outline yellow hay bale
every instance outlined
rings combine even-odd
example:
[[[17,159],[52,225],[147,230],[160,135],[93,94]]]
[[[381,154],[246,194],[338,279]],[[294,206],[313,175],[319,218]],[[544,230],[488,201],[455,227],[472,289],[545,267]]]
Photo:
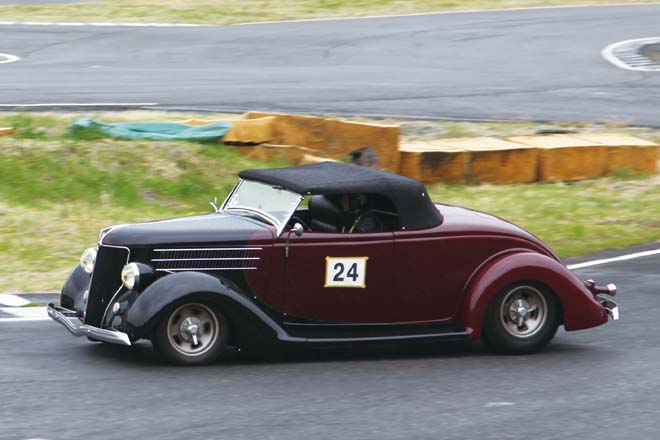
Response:
[[[610,174],[622,170],[628,170],[637,173],[645,173],[652,174],[657,172],[657,163],[659,159],[659,146],[655,143],[626,134],[614,133],[587,133],[575,135],[581,139],[607,146],[607,163],[605,173]]]
[[[500,184],[529,183],[537,180],[537,172],[538,150],[523,144],[511,142],[491,137],[476,137],[472,138],[446,139],[438,142],[439,145],[449,148],[468,151],[470,156],[468,171],[470,180],[474,182]]]
[[[227,143],[245,143],[260,144],[275,141],[275,127],[276,117],[264,117],[253,119],[235,120],[231,122],[232,126],[222,140]]]
[[[426,183],[436,183],[440,182],[451,183],[465,183],[467,180],[467,166],[469,158],[469,154],[467,151],[444,147],[433,143],[423,142],[410,142],[402,145],[399,152],[400,154],[399,173],[404,175]]]
[[[230,147],[235,149],[241,154],[246,157],[254,159],[267,161],[276,160],[282,160],[294,164],[300,164],[306,155],[315,156],[319,156],[319,151],[305,147],[288,145],[262,144],[261,145],[249,146],[242,146]]]
[[[538,160],[539,180],[545,182],[580,180],[596,177],[604,174],[607,162],[607,148],[599,143],[581,139],[579,137],[567,134],[553,134],[551,135],[517,136],[507,138],[511,141],[538,148]]]
[[[273,143],[283,145],[294,145],[303,146],[320,151],[321,155],[336,159],[342,159],[350,153],[362,147],[369,146],[374,150],[379,159],[379,168],[396,171],[398,167],[399,155],[398,150],[399,126],[392,126],[360,123],[310,116],[273,113],[250,112],[243,115],[247,119],[261,118],[271,116],[276,118]]]

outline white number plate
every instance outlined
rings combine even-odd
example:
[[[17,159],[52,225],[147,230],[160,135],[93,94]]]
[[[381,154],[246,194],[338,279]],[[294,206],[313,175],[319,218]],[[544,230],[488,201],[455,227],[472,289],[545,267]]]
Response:
[[[366,268],[368,257],[326,257],[326,268],[325,283],[324,287],[341,287],[366,288]]]

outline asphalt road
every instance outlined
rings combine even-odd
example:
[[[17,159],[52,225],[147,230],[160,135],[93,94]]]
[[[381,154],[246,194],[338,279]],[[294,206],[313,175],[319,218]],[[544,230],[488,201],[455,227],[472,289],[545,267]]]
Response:
[[[538,120],[615,121],[660,125],[660,73],[629,72],[613,66],[602,58],[599,51],[611,42],[659,35],[660,5],[645,5],[460,13],[387,18],[191,28],[33,26],[0,24],[0,52],[17,55],[23,59],[12,64],[0,64],[0,104],[109,103],[156,103],[169,108],[239,111],[255,109],[310,113],[362,114],[468,118],[528,118]]]
[[[218,365],[200,368],[180,368],[163,365],[148,344],[132,349],[96,344],[72,337],[54,322],[0,322],[0,438],[9,440],[35,438],[54,440],[138,438],[163,440],[184,438],[271,439],[471,439],[649,439],[657,437],[660,351],[656,333],[660,303],[660,255],[579,270],[580,275],[619,285],[622,320],[594,329],[572,333],[560,332],[546,351],[530,356],[498,356],[490,353],[480,344],[439,346],[432,349],[383,349],[371,351],[294,353],[280,358],[244,359],[237,355]]]

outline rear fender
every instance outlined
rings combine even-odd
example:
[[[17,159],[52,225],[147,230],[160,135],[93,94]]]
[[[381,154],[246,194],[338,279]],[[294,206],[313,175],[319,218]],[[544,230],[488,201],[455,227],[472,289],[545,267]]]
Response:
[[[459,321],[472,340],[480,337],[488,306],[496,295],[507,286],[513,283],[523,281],[534,281],[544,284],[555,293],[562,307],[564,328],[569,331],[589,328],[604,324],[608,319],[607,313],[580,279],[559,262],[547,256],[531,252],[516,252],[499,257],[480,269],[467,286],[459,312]]]
[[[149,338],[163,313],[170,310],[177,305],[185,301],[199,301],[216,305],[228,319],[233,335],[229,335],[234,343],[239,343],[234,338],[239,337],[242,343],[248,343],[253,339],[261,342],[272,339],[277,339],[283,331],[279,325],[253,302],[247,298],[230,282],[207,274],[196,272],[182,272],[168,275],[159,279],[147,287],[136,299],[126,314],[126,322],[131,333],[136,338]]]

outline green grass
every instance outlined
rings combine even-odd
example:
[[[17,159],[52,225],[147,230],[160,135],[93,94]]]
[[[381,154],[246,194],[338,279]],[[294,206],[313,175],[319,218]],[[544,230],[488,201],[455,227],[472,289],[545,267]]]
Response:
[[[541,184],[498,186],[466,186],[462,187],[439,185],[429,189],[434,200],[469,207],[497,215],[513,222],[535,234],[546,242],[562,257],[584,254],[607,248],[623,247],[633,244],[660,240],[660,179],[638,177],[628,180],[610,178],[566,184]]]
[[[100,229],[111,224],[150,220],[210,211],[209,201],[216,196],[221,200],[235,183],[237,172],[245,168],[279,166],[283,162],[263,162],[247,159],[220,144],[173,143],[144,141],[135,142],[100,139],[93,133],[67,134],[67,127],[76,115],[23,114],[0,114],[0,126],[15,126],[15,135],[0,137],[0,256],[0,292],[57,291],[84,248],[95,244]],[[614,177],[574,183],[497,186],[457,186],[437,185],[429,188],[434,200],[490,212],[521,225],[544,240],[563,257],[660,239],[660,178],[656,176],[634,176],[623,173]],[[403,123],[404,135],[407,139],[489,134],[493,135],[526,134],[546,125],[527,123],[467,123],[408,121]],[[130,120],[180,120],[190,116],[162,113],[113,113],[89,116],[109,121]],[[660,141],[660,131],[650,129],[597,126],[580,126],[584,130],[609,130],[624,131]]]
[[[414,13],[452,10],[481,9],[582,4],[632,3],[636,0],[501,0],[497,1],[475,0],[280,0],[276,1],[258,0],[192,0],[99,0],[80,3],[12,6],[0,7],[0,20],[53,21],[92,21],[125,22],[209,23],[214,24],[297,19]]]

